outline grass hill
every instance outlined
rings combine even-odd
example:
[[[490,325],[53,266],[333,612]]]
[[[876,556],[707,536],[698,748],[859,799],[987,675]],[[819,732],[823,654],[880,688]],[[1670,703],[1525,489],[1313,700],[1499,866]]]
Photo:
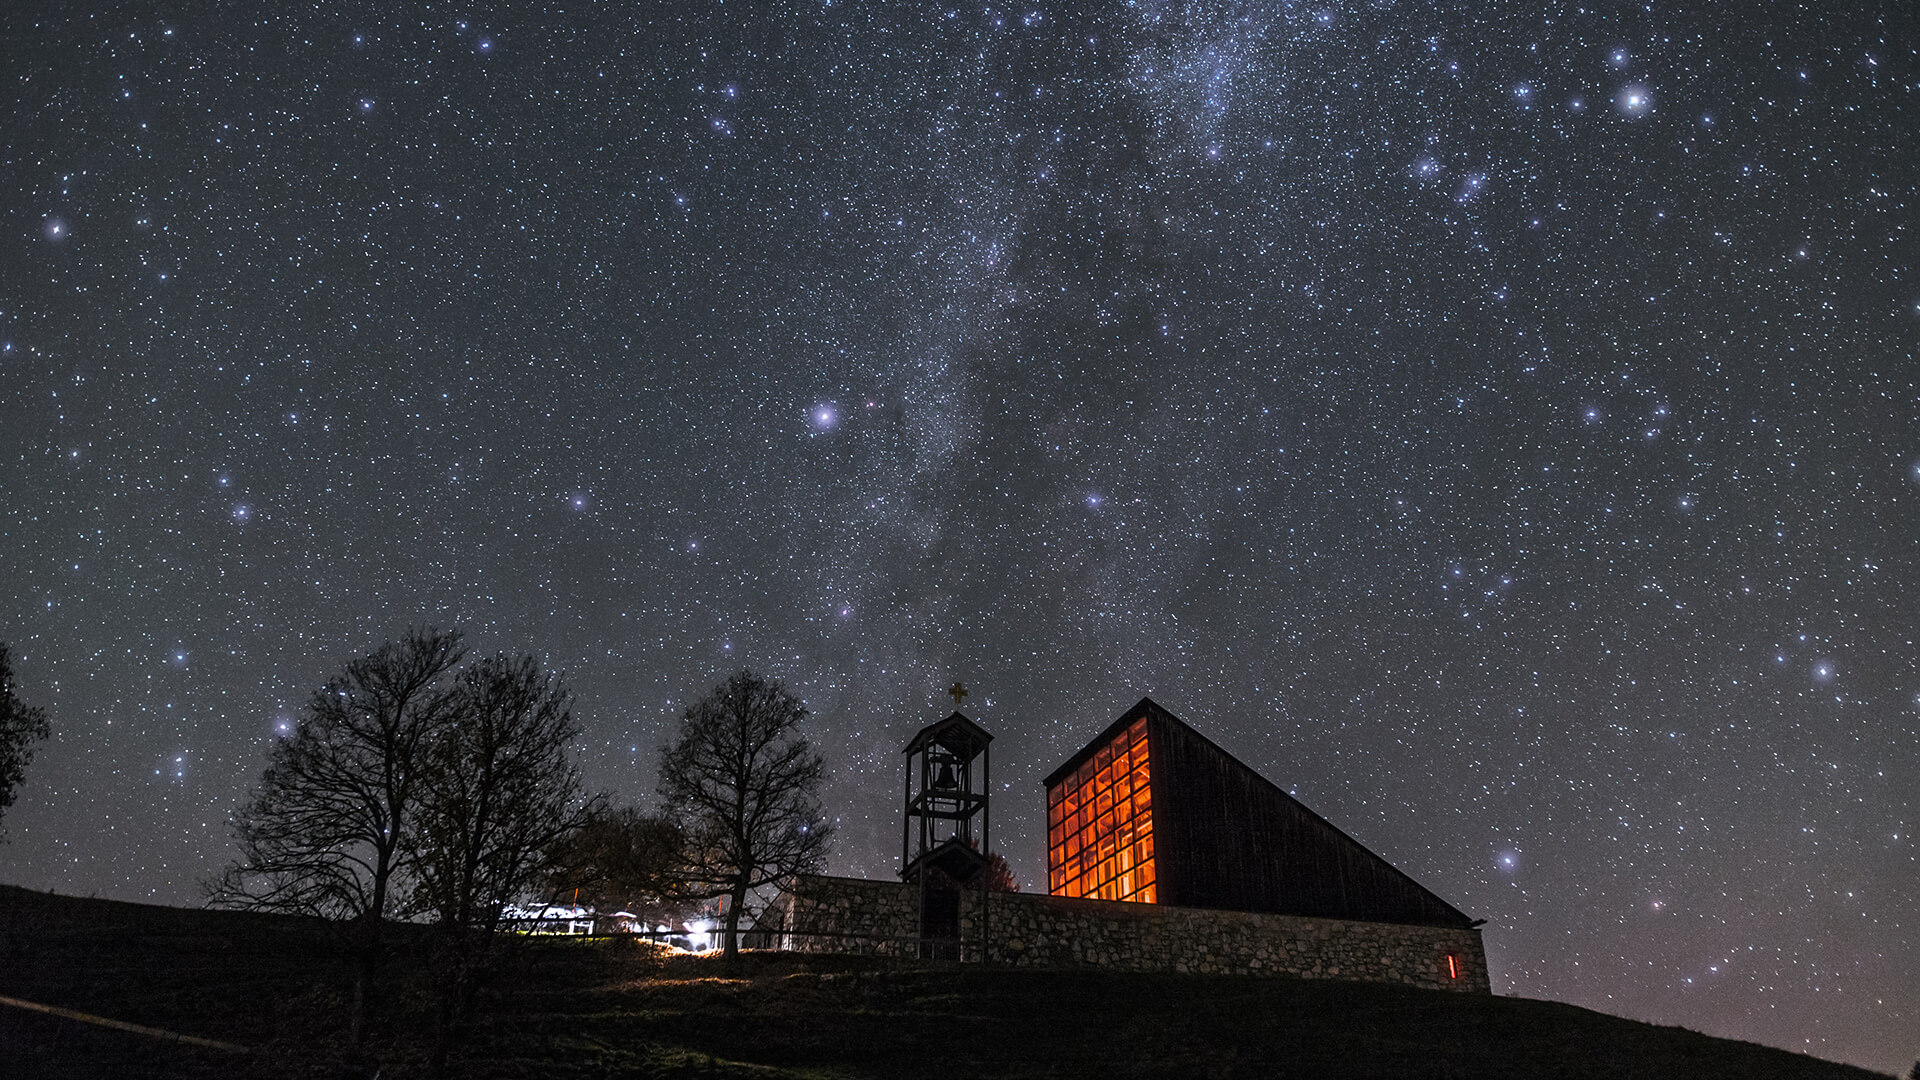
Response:
[[[631,941],[524,940],[489,990],[455,1060],[454,1075],[478,1077],[949,1078],[1465,1078],[1885,1080],[1881,1074],[1680,1029],[1643,1024],[1557,1003],[1334,982],[916,966],[853,958],[750,954],[732,968],[716,957],[669,955]],[[341,1048],[349,977],[321,925],[305,920],[78,899],[0,887],[0,994],[253,1048],[239,1055],[0,1006],[0,1072],[19,1077],[330,1077],[418,1074],[427,1006],[403,955],[384,991],[383,1023],[368,1056],[353,1058]]]

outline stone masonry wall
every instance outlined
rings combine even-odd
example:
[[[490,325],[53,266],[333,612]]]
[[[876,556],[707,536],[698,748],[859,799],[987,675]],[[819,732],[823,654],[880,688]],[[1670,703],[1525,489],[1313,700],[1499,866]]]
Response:
[[[1044,894],[987,894],[987,959],[1008,966],[1065,967],[1085,966],[1121,970],[1284,976],[1396,983],[1438,989],[1485,993],[1491,990],[1479,931],[1053,897]],[[800,951],[913,954],[918,891],[901,883],[807,875],[797,880],[769,913],[786,932],[787,947]],[[980,941],[978,894],[962,893],[961,930],[965,942]]]
[[[761,915],[761,927],[778,927],[785,939],[783,947],[791,951],[901,955],[912,955],[917,933],[917,892],[901,883],[808,875],[802,875]]]

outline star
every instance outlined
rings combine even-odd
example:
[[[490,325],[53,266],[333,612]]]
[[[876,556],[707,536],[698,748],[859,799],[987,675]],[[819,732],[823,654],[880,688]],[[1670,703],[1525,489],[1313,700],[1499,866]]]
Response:
[[[5,812],[7,885],[185,905],[234,848],[224,823],[320,684],[410,624],[458,624],[475,654],[531,652],[574,679],[580,775],[628,805],[652,798],[657,753],[689,701],[745,664],[805,699],[842,829],[828,873],[894,874],[899,733],[933,722],[924,688],[971,670],[996,684],[994,845],[1030,881],[1047,866],[1040,779],[1147,692],[1474,918],[1486,918],[1498,992],[1564,1001],[1904,1074],[1911,1064],[1914,843],[1901,799],[1920,782],[1898,746],[1920,704],[1907,626],[1920,598],[1902,530],[1920,492],[1912,257],[1912,81],[1887,54],[1886,5],[1762,6],[1725,31],[1670,5],[1560,11],[1489,0],[1465,23],[1392,4],[940,4],[929,19],[825,0],[748,33],[721,9],[582,7],[529,51],[482,15],[291,7],[255,22],[196,7],[107,30],[50,8],[16,72],[32,120],[9,130],[0,345],[8,492],[0,619],[26,701],[47,705],[58,727]],[[1755,951],[1747,964],[1681,939],[1717,929]],[[1679,939],[1644,932],[1669,913],[1687,924]]]

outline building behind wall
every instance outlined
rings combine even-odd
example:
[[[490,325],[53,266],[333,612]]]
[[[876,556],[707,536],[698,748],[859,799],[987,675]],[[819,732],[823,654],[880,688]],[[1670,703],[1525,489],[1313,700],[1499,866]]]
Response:
[[[1480,936],[1475,930],[1070,898],[1040,894],[964,892],[958,895],[960,941],[984,941],[984,949],[958,954],[967,961],[983,959],[997,966],[1240,975],[1379,982],[1469,993],[1488,993],[1490,987]],[[758,940],[795,952],[853,953],[910,959],[922,955],[916,932],[918,891],[908,883],[805,875],[795,880],[766,914]]]
[[[1048,895],[968,892],[953,895],[956,958],[1016,966],[1075,967],[1362,980],[1480,993],[1491,990],[1478,925],[1153,702],[1144,698],[1047,778]],[[803,875],[771,907],[761,932],[792,950],[926,957],[925,894],[913,884]]]

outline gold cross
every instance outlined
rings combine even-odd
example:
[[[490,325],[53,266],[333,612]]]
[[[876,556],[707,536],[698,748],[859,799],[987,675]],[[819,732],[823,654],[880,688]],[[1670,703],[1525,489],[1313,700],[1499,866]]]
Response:
[[[945,692],[949,693],[954,699],[956,708],[960,706],[963,698],[968,695],[969,692],[961,683],[957,682]]]

